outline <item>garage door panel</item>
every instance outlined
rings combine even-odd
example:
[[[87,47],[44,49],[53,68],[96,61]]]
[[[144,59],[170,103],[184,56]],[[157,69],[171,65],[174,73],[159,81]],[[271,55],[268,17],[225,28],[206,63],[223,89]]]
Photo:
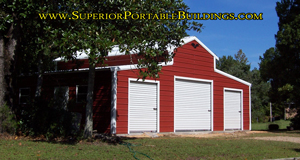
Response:
[[[142,104],[142,102],[140,103],[131,103],[132,109],[141,110],[151,110],[152,109],[153,111],[153,108],[156,108],[156,103],[147,103],[147,106],[144,101]]]
[[[211,83],[196,81],[184,80],[180,79],[176,79],[175,86],[175,118],[175,131],[186,130],[211,130],[211,113],[208,111],[211,110]]]
[[[155,132],[157,131],[157,110],[152,109],[157,107],[157,95],[158,91],[157,88],[157,83],[135,82],[130,82],[129,92],[130,96],[129,101],[129,132],[144,132],[148,131]]]
[[[241,96],[242,91],[237,91],[225,90],[224,97],[225,101],[224,106],[224,120],[225,130],[236,129],[240,130],[241,128],[241,101],[242,103]]]
[[[209,108],[207,108],[207,110],[202,109],[202,112],[199,111],[199,108],[180,108],[182,109],[177,109],[178,112],[177,115],[181,115],[182,114],[182,115],[193,116],[193,114],[197,114],[197,115],[201,114],[205,114],[206,115],[208,111]],[[181,110],[185,110],[183,113],[179,113],[179,111],[183,111]],[[200,104],[195,104],[198,105]]]

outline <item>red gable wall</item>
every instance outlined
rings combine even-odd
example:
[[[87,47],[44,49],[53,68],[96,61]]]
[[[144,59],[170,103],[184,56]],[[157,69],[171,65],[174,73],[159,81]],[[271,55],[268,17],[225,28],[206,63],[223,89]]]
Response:
[[[227,88],[243,89],[243,126],[244,130],[249,130],[249,86],[246,85],[222,75],[218,73],[214,72],[214,57],[204,49],[201,45],[195,48],[191,45],[192,43],[199,44],[194,40],[184,45],[180,48],[178,48],[174,59],[174,64],[171,66],[163,66],[161,76],[156,80],[160,81],[160,132],[174,132],[174,75],[178,76],[194,78],[213,80],[213,118],[213,131],[219,131],[223,130],[224,119],[223,115],[223,99],[224,87]],[[117,134],[128,133],[128,78],[137,78],[138,70],[125,70],[121,71],[118,71],[117,88]]]

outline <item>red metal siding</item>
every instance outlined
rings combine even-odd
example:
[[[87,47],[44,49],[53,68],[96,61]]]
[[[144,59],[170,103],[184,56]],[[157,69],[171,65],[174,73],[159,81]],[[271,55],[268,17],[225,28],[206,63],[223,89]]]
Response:
[[[224,90],[222,89],[227,88],[242,89],[243,91],[243,122],[244,130],[249,130],[249,86],[248,86],[224,76],[217,73],[215,73],[214,76],[214,115],[215,113],[214,117],[214,130],[223,130],[224,119],[223,115]]]
[[[65,73],[58,73],[48,74],[44,75],[44,79],[42,89],[43,91],[41,96],[45,99],[49,99],[53,98],[54,94],[54,87],[63,86],[69,86],[69,97],[70,111],[75,112],[80,112],[82,115],[82,119],[81,123],[84,124],[85,122],[85,103],[76,103],[76,85],[87,85],[88,77],[88,72],[67,72]],[[110,126],[111,94],[111,71],[96,71],[95,80],[94,94],[93,113],[94,125],[94,129],[101,133],[110,133]],[[17,89],[25,87],[31,87],[31,95],[33,98],[36,87],[36,76],[30,76],[28,77],[22,77],[18,78],[17,83]],[[16,90],[16,100],[18,100],[19,90]],[[16,101],[15,104],[18,105],[19,101]]]
[[[160,81],[160,132],[174,132],[174,75],[178,76],[194,78],[213,80],[213,88],[214,92],[213,97],[213,116],[214,114],[213,120],[214,126],[213,130],[218,131],[223,130],[224,119],[223,108],[223,98],[224,88],[234,88],[243,90],[243,102],[244,106],[243,113],[244,130],[249,130],[249,86],[246,85],[231,79],[218,73],[214,72],[214,57],[210,54],[201,46],[195,48],[190,44],[198,42],[193,41],[184,45],[180,48],[178,48],[174,59],[174,64],[171,66],[164,66],[162,69],[162,73],[157,80]],[[137,78],[138,72],[137,70],[125,70],[123,71],[118,71],[117,88],[117,128],[116,133],[119,134],[128,133],[128,78]]]

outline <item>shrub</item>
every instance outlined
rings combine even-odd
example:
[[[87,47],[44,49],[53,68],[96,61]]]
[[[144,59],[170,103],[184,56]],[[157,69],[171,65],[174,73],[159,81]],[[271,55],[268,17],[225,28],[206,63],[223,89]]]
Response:
[[[271,124],[268,126],[269,130],[278,130],[279,129],[279,125],[277,124]]]
[[[49,140],[58,137],[76,136],[77,132],[76,127],[72,123],[74,115],[70,112],[60,105],[55,105],[54,101],[49,102],[42,100],[34,103],[23,108],[22,109],[19,124],[19,128],[22,133],[26,135],[32,136],[36,136],[43,135]]]
[[[16,119],[15,121],[15,116],[12,112],[9,106],[5,104],[2,106],[0,106],[0,131],[5,132],[12,134],[14,134],[16,132],[17,124]]]

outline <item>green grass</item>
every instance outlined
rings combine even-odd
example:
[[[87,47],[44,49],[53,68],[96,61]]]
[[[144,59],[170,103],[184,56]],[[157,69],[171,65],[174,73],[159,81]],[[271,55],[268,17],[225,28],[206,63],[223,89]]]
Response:
[[[131,147],[136,151],[147,154],[154,159],[266,159],[275,158],[296,157],[300,157],[300,144],[287,142],[266,141],[249,139],[249,137],[230,138],[226,137],[204,138],[177,138],[164,137],[160,138],[149,138],[125,140],[125,142],[133,144],[139,144],[140,146]],[[103,142],[85,143],[78,143],[73,145],[65,144],[42,142],[35,142],[28,140],[8,140],[0,139],[0,155],[1,159],[134,159],[133,155],[125,145],[111,145]],[[267,136],[286,135],[283,133],[268,133]],[[141,159],[147,159],[147,157],[137,153],[137,157]],[[292,132],[296,134],[300,132]],[[256,135],[251,135],[252,137]]]
[[[268,130],[269,123],[270,124],[277,124],[279,125],[279,129],[287,129],[286,126],[289,126],[291,122],[289,121],[291,120],[277,120],[277,121],[270,123],[272,122],[262,123],[253,123],[251,124],[252,130]]]

